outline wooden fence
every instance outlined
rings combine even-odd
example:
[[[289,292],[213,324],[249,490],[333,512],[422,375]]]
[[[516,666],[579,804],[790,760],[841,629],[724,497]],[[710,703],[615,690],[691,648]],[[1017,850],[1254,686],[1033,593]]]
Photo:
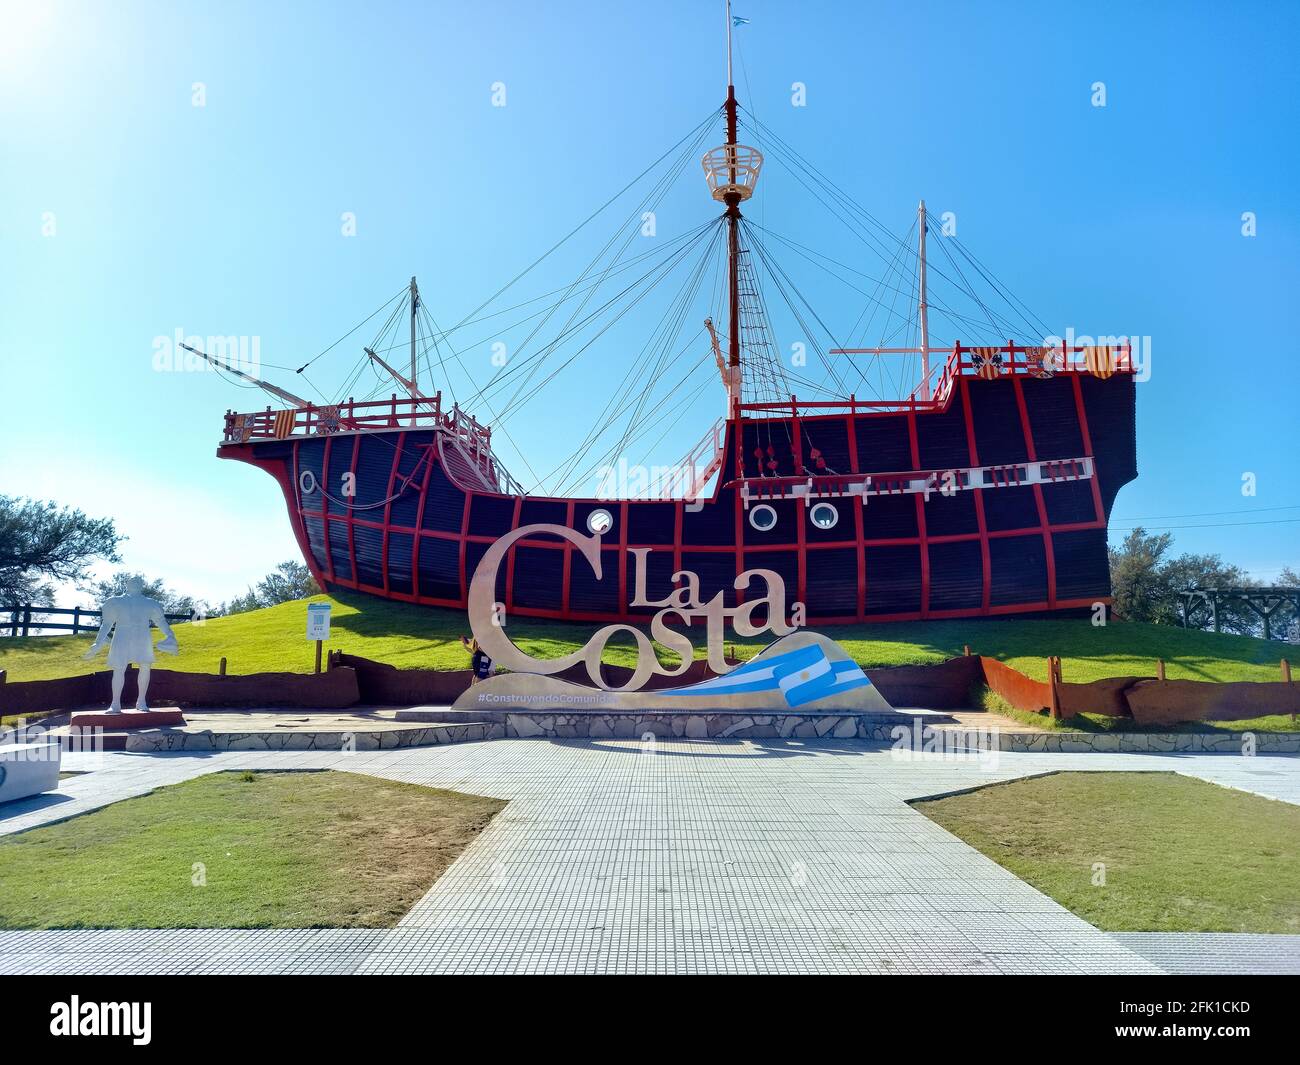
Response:
[[[45,630],[58,630],[58,634],[69,632],[74,635],[84,632],[98,630],[102,611],[96,609],[76,608],[61,608],[49,606],[23,605],[1,612],[10,614],[10,620],[0,623],[0,634],[15,637],[32,635],[32,630],[39,630],[37,634],[43,634]],[[194,614],[165,614],[167,622],[188,622],[196,619]],[[71,622],[60,622],[45,620],[48,615],[60,617],[71,617]]]

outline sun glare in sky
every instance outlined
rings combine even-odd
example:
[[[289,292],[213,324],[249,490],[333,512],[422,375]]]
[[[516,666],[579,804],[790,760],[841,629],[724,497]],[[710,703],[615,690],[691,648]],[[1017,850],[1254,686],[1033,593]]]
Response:
[[[44,0],[0,0],[0,77],[27,70],[48,47],[54,36],[54,28],[57,22],[55,5]]]

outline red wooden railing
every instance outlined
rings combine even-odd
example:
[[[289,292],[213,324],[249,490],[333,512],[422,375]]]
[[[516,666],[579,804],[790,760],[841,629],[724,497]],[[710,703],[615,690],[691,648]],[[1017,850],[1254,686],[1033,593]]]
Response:
[[[394,393],[388,400],[353,401],[334,405],[309,405],[293,410],[291,423],[276,419],[287,412],[271,409],[248,413],[226,412],[223,443],[239,443],[254,439],[269,439],[344,431],[359,431],[400,427],[441,428],[453,433],[474,456],[490,449],[491,428],[456,406],[448,413],[443,412],[440,392],[429,398],[400,397]],[[1081,374],[1096,372],[1088,363],[1088,352],[1102,358],[1111,373],[1126,374],[1137,372],[1129,344],[1092,348],[1080,345],[1050,347],[1010,344],[997,347],[970,346],[957,343],[947,357],[930,398],[919,399],[920,385],[907,398],[868,400],[850,397],[816,401],[769,401],[736,404],[737,411],[799,414],[798,410],[899,411],[935,409],[945,407],[955,378],[980,376],[977,353],[992,352],[1002,359],[995,376],[1042,376],[1042,369],[1031,357],[1047,351],[1055,361],[1051,372]],[[715,429],[705,439],[716,449]],[[888,349],[894,353],[916,352],[920,349]]]
[[[689,482],[685,487],[685,498],[694,501],[723,464],[726,433],[726,419],[719,418],[701,440],[676,468],[685,476],[689,476]],[[660,498],[674,498],[683,485],[674,482],[664,488]]]
[[[457,406],[447,413],[442,410],[441,392],[426,398],[400,397],[394,393],[388,400],[347,401],[336,405],[309,405],[289,411],[268,407],[262,411],[243,413],[228,410],[225,416],[223,444],[243,443],[255,439],[267,439],[402,427],[443,429],[453,434],[475,457],[490,450],[491,429]]]
[[[447,434],[468,463],[479,471],[489,485],[495,484],[508,494],[526,494],[500,462],[491,448],[491,428],[455,404],[450,412],[443,412],[440,391],[431,397],[411,398],[393,394],[389,400],[348,401],[337,405],[309,405],[300,408],[276,410],[272,408],[250,413],[226,412],[222,445],[238,445],[254,440],[290,439],[346,432],[362,432],[397,428],[441,430]]]
[[[887,400],[862,400],[853,395],[828,401],[799,401],[793,395],[789,401],[744,403],[737,405],[740,411],[789,414],[797,418],[799,410],[846,410],[850,413],[889,410],[904,412],[945,408],[957,377],[979,377],[978,353],[993,353],[1002,358],[995,377],[1046,376],[1032,357],[1047,351],[1053,361],[1049,369],[1056,374],[1088,374],[1096,372],[1088,362],[1088,352],[1113,374],[1130,374],[1138,372],[1129,345],[1109,346],[1043,346],[1008,344],[1000,346],[973,346],[956,343],[948,356],[929,399],[919,398],[921,384],[906,398]],[[920,353],[920,349],[889,349],[889,353]]]

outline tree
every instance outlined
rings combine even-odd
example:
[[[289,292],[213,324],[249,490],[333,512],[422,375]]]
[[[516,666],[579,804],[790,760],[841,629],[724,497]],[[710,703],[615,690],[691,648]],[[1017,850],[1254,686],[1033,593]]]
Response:
[[[1152,535],[1139,526],[1131,530],[1119,547],[1109,549],[1113,603],[1116,614],[1125,620],[1179,625],[1182,621],[1182,592],[1194,589],[1259,588],[1261,584],[1240,567],[1226,563],[1216,554],[1183,554],[1176,557],[1166,557],[1172,545],[1171,534]],[[1241,602],[1222,602],[1217,613],[1221,631],[1243,635],[1262,636],[1263,626],[1259,614]],[[1300,586],[1300,576],[1287,566],[1275,582],[1277,586]],[[1286,632],[1293,615],[1285,609],[1272,620],[1272,632]],[[1194,622],[1208,628],[1211,623],[1201,610]]]
[[[257,585],[257,597],[260,605],[267,606],[304,598],[321,593],[321,589],[305,564],[290,560],[280,564]]]
[[[55,503],[0,495],[0,607],[9,608],[43,600],[48,604],[54,593],[50,582],[83,582],[91,563],[98,560],[120,561],[117,549],[122,539],[111,520],[91,518],[78,509],[58,507]]]
[[[250,611],[258,609],[261,605],[258,601],[256,592],[252,587],[244,595],[236,597],[228,602],[220,604],[214,613],[221,615],[231,615]]]
[[[1173,598],[1174,616],[1167,619],[1171,623],[1182,621],[1179,593],[1194,588],[1210,589],[1217,588],[1249,588],[1259,584],[1248,573],[1235,565],[1225,564],[1218,555],[1200,555],[1184,554],[1168,562],[1163,570]],[[1257,614],[1247,606],[1227,602],[1219,608],[1220,627],[1223,631],[1244,635],[1262,635],[1262,624]]]
[[[144,585],[143,594],[161,603],[166,614],[201,614],[208,617],[212,613],[204,602],[195,600],[192,596],[180,594],[167,587],[161,579],[150,578],[143,574],[119,569],[110,578],[93,583],[90,590],[100,604],[108,598],[125,594],[127,582],[133,577],[141,580]]]
[[[291,560],[279,564],[275,570],[241,596],[221,605],[213,614],[235,614],[321,594],[321,589],[305,564]]]
[[[1109,552],[1113,607],[1116,614],[1126,620],[1138,622],[1170,622],[1175,618],[1170,612],[1171,600],[1176,610],[1176,597],[1172,595],[1162,568],[1164,557],[1172,544],[1172,537],[1168,532],[1151,536],[1141,527],[1135,527],[1127,535],[1118,549],[1112,547]]]

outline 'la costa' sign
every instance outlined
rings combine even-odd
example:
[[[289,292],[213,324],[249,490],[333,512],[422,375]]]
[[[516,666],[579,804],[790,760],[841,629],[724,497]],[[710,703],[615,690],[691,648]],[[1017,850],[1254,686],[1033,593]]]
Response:
[[[802,623],[803,605],[796,603],[793,623],[787,623],[785,585],[777,572],[760,568],[745,571],[734,579],[733,588],[750,593],[756,580],[764,584],[764,594],[728,609],[720,591],[707,602],[701,601],[698,575],[684,569],[673,574],[674,589],[665,599],[648,599],[646,565],[649,548],[630,549],[634,559],[634,593],[629,606],[660,608],[650,621],[650,636],[628,624],[611,624],[597,631],[581,649],[560,658],[537,660],[518,648],[505,633],[495,596],[500,565],[510,547],[523,538],[550,535],[571,542],[590,566],[597,579],[602,579],[601,536],[587,536],[571,528],[552,524],[537,524],[518,528],[495,542],[482,557],[470,584],[468,603],[470,625],[479,645],[499,666],[512,672],[551,675],[583,662],[593,683],[606,691],[634,691],[642,688],[651,675],[680,676],[690,667],[694,651],[688,635],[669,624],[674,620],[683,626],[701,620],[706,624],[708,665],[715,674],[723,675],[735,667],[725,661],[723,652],[724,630],[728,623],[739,636],[750,637],[769,632],[778,637],[793,633]],[[620,632],[630,633],[638,645],[637,666],[631,679],[620,688],[606,684],[601,676],[601,656],[610,639]],[[655,641],[675,653],[681,661],[671,669],[660,664],[654,650]],[[756,615],[767,618],[761,623],[754,621]]]

